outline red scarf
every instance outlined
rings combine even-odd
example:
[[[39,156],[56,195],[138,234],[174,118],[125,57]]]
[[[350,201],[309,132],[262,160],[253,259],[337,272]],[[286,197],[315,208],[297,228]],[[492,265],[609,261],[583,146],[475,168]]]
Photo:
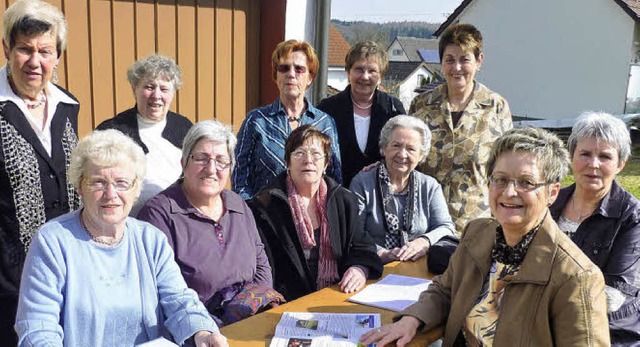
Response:
[[[327,220],[326,206],[327,200],[327,183],[322,179],[318,190],[315,195],[317,209],[316,212],[320,225],[320,240],[318,266],[317,290],[330,286],[339,279],[337,268],[337,262],[335,261],[331,247],[329,226]],[[288,174],[287,179],[288,200],[292,210],[297,233],[303,249],[310,249],[316,246],[313,229],[310,216],[302,203],[302,199]]]

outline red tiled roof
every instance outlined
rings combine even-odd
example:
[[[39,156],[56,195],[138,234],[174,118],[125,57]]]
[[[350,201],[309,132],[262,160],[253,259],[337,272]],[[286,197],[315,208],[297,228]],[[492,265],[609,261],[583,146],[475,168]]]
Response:
[[[351,47],[341,34],[332,23],[330,26],[329,38],[328,61],[328,66],[345,66],[345,57]]]

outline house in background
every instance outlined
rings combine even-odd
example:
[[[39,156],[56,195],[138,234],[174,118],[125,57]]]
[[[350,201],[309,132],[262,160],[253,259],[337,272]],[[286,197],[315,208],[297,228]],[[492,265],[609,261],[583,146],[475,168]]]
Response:
[[[331,24],[329,34],[328,59],[328,73],[327,78],[328,94],[331,94],[333,90],[342,91],[349,84],[347,72],[345,70],[345,58],[351,47],[349,43],[345,40],[343,36],[336,28],[333,24]]]
[[[424,62],[430,72],[436,73],[440,78],[444,78],[441,72],[441,65],[438,50],[438,39],[429,39],[397,36],[389,46],[387,50],[387,55],[390,62]]]
[[[640,96],[640,88],[638,68],[640,31],[640,2],[633,0],[472,0],[464,0],[434,34],[439,37],[446,28],[457,23],[469,23],[474,25],[482,32],[484,39],[484,62],[476,79],[507,98],[513,115],[549,119],[560,119],[577,117],[584,110],[600,110],[615,114],[625,113],[625,100]]]
[[[417,94],[414,90],[422,86],[437,80],[437,75],[429,69],[426,63],[420,61],[416,62],[406,61],[390,61],[388,68],[383,80],[383,85],[386,90],[397,97],[403,104],[408,113],[410,103]]]

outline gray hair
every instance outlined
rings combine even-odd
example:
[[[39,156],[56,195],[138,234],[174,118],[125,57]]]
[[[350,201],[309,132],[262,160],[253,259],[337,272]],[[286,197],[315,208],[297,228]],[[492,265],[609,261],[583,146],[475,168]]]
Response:
[[[72,151],[70,163],[67,173],[68,180],[79,190],[84,171],[88,163],[92,163],[99,166],[111,166],[130,165],[134,168],[136,184],[135,183],[136,195],[139,194],[146,171],[146,158],[144,152],[141,147],[130,138],[119,131],[114,129],[107,130],[98,130],[94,131],[80,141],[75,149]]]
[[[405,115],[397,115],[387,121],[381,131],[379,143],[380,152],[384,157],[384,150],[387,146],[393,131],[399,127],[413,129],[419,133],[422,141],[420,148],[421,152],[421,157],[418,163],[422,163],[426,158],[431,146],[431,141],[432,135],[426,123],[420,119],[416,117]]]
[[[14,41],[18,35],[30,36],[43,34],[48,32],[55,33],[56,39],[57,57],[59,58],[66,48],[67,40],[67,25],[63,13],[55,6],[40,0],[18,0],[8,7],[3,16],[3,39],[9,49],[13,49]]]
[[[234,152],[237,141],[236,137],[233,132],[231,127],[216,120],[205,120],[194,124],[190,129],[184,139],[182,149],[182,161],[186,164],[193,149],[200,140],[206,140],[221,143],[226,143],[227,145],[229,157],[231,161],[231,169],[233,169],[235,162]]]
[[[574,125],[571,133],[568,139],[567,144],[571,157],[573,157],[578,141],[585,138],[592,138],[598,141],[602,141],[610,144],[617,148],[620,161],[624,162],[629,158],[631,151],[631,141],[629,131],[624,121],[607,113],[588,111],[581,114]]]
[[[150,79],[156,79],[160,78],[172,82],[174,86],[175,91],[179,90],[182,85],[182,78],[180,69],[176,63],[172,58],[162,55],[154,54],[137,61],[130,66],[127,72],[127,77],[129,82],[133,89],[137,87],[141,80],[149,78]]]
[[[544,129],[529,127],[514,128],[506,132],[494,142],[486,166],[486,171],[489,176],[492,174],[497,160],[499,156],[507,152],[515,152],[528,153],[532,154],[536,157],[538,166],[543,176],[544,182],[549,183],[559,182],[565,177],[568,172],[569,162],[569,154],[562,140],[556,135]]]

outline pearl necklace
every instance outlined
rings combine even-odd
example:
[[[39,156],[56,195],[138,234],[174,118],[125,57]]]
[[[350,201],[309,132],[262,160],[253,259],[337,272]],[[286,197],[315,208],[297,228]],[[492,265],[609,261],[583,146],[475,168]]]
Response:
[[[372,107],[373,103],[371,100],[371,103],[367,106],[362,106],[356,102],[355,101],[351,94],[351,100],[354,105],[359,108],[364,110],[368,109]]]
[[[40,96],[38,100],[34,101],[23,99],[25,103],[27,108],[31,110],[35,109],[41,106],[46,103],[46,95],[43,89],[40,94]]]
[[[83,228],[92,241],[96,243],[112,247],[119,244],[122,240],[124,235],[124,233],[117,238],[109,239],[106,238],[106,236],[96,236],[91,233],[87,227],[82,216],[82,214],[80,214],[80,221]]]

